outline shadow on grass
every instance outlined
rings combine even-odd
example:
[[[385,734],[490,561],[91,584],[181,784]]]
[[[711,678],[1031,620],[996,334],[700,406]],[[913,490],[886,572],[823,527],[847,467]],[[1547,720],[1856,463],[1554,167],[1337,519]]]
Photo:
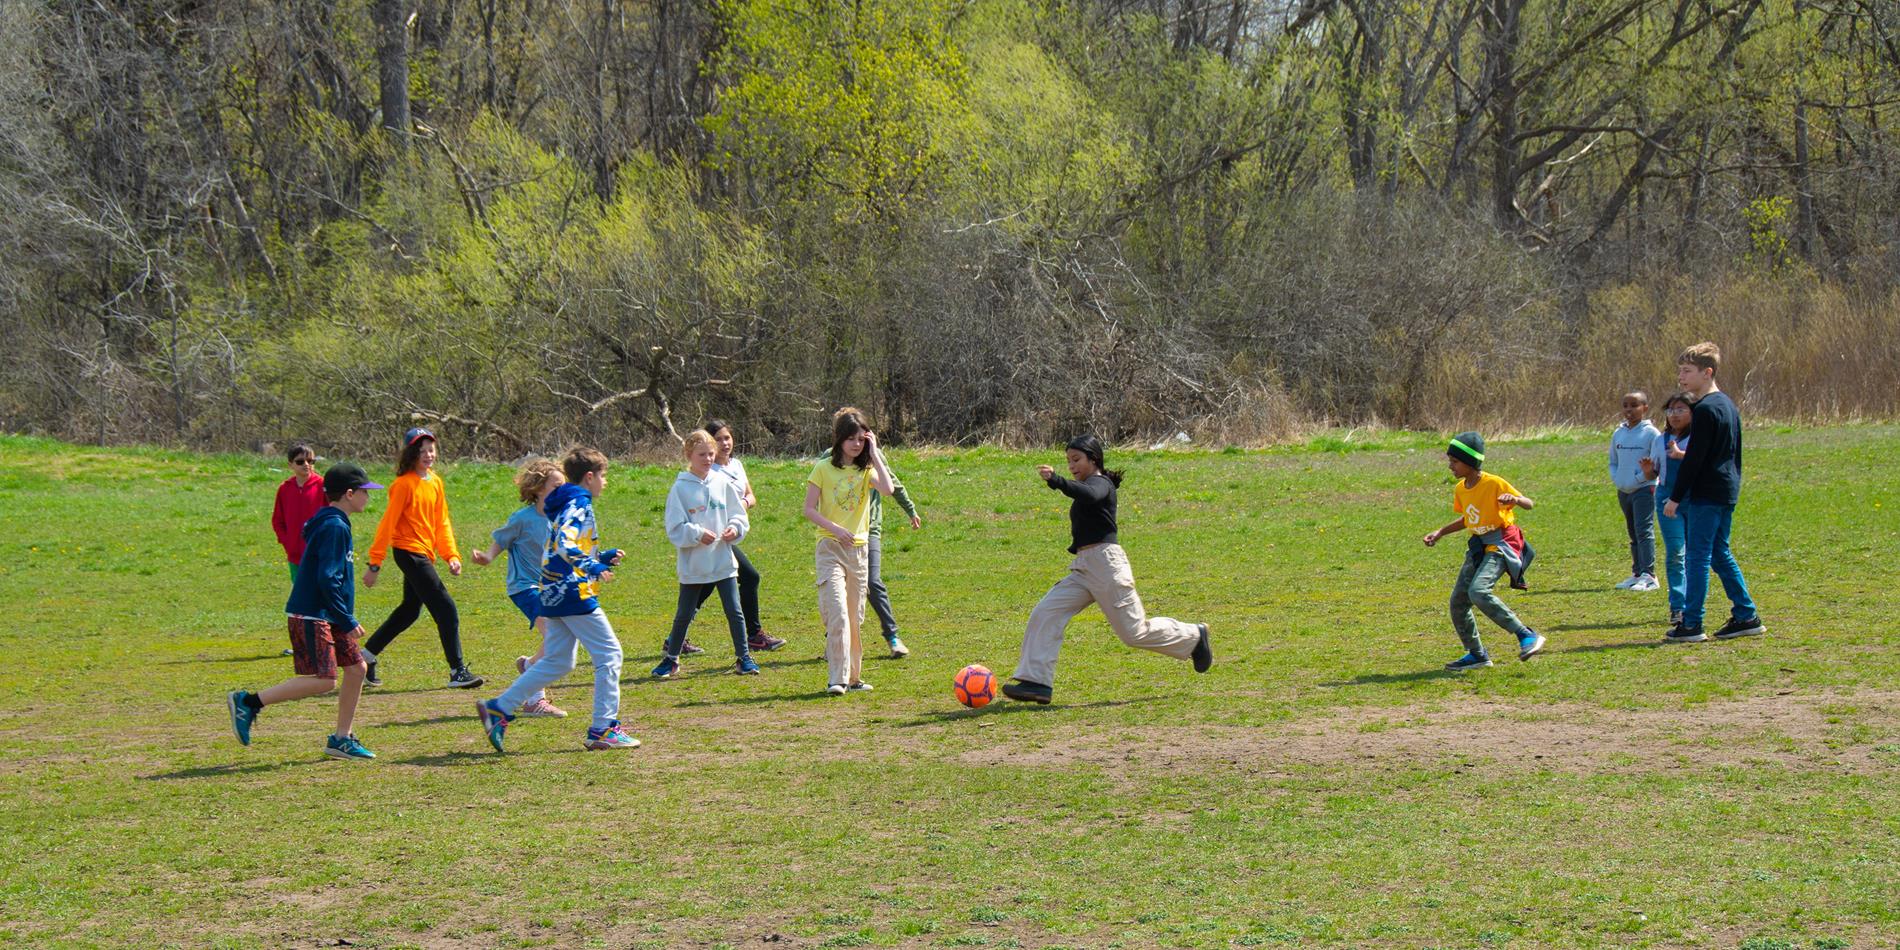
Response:
[[[1147,698],[1079,703],[1053,703],[1045,705],[1029,702],[999,701],[980,708],[956,710],[923,714],[912,719],[896,723],[896,728],[910,728],[943,723],[979,719],[996,716],[1041,713],[1053,713],[1065,710],[1077,710],[1125,706],[1156,701],[1154,697]]]
[[[221,777],[273,772],[292,767],[325,764],[334,760],[320,755],[314,759],[271,763],[243,764],[233,763],[198,767],[138,776],[141,781],[166,781]]]
[[[281,659],[288,661],[292,658],[283,656],[278,652],[253,656],[243,656],[212,658],[190,658],[161,661],[156,665],[191,665],[248,663],[269,660]]]
[[[1353,686],[1378,685],[1450,678],[1457,678],[1460,674],[1440,668],[1434,668],[1403,673],[1385,674],[1363,674],[1350,680],[1321,681],[1317,686],[1331,688]]]
[[[842,697],[832,697],[822,690],[758,696],[711,700],[694,700],[676,704],[674,708],[689,708],[743,705],[756,705],[770,703],[808,701],[830,699],[842,699]]]
[[[1579,645],[1558,650],[1547,650],[1546,653],[1568,654],[1573,653],[1592,653],[1631,649],[1649,649],[1675,645],[1659,639],[1648,639],[1646,640],[1604,644]]]
[[[1592,624],[1575,624],[1557,625],[1541,628],[1550,632],[1588,631],[1605,630],[1643,629],[1653,626],[1663,626],[1663,624],[1640,621],[1626,621]]]
[[[376,728],[395,727],[408,727],[434,725],[455,722],[476,722],[474,711],[463,714],[453,714],[443,715],[426,718],[378,723]]]
[[[503,758],[504,754],[490,751],[479,752],[454,751],[430,755],[414,756],[409,758],[386,760],[391,764],[429,767],[464,766]],[[507,752],[505,757],[541,754],[536,752]]]
[[[1533,596],[1543,594],[1583,594],[1609,592],[1611,588],[1539,588],[1534,585],[1528,590],[1515,591],[1515,593]]]

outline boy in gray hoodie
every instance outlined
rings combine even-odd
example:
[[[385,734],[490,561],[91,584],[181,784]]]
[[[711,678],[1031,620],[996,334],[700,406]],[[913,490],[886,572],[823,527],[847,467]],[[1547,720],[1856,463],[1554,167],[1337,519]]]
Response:
[[[662,661],[651,671],[655,678],[668,678],[676,673],[688,630],[703,598],[702,591],[709,586],[718,591],[735,650],[735,674],[756,676],[761,670],[750,655],[738,581],[738,563],[733,550],[750,528],[739,482],[711,470],[717,451],[716,441],[702,428],[686,435],[683,450],[689,468],[677,475],[666,502],[664,521],[667,536],[677,550],[676,568],[680,586],[674,623],[663,649]]]
[[[1612,434],[1608,458],[1609,473],[1618,493],[1619,506],[1624,518],[1630,546],[1632,574],[1615,585],[1618,590],[1653,591],[1661,587],[1654,576],[1655,562],[1654,518],[1657,478],[1647,471],[1642,463],[1647,458],[1658,473],[1667,465],[1662,434],[1649,419],[1649,398],[1645,392],[1638,390],[1627,393],[1622,400],[1623,421]]]

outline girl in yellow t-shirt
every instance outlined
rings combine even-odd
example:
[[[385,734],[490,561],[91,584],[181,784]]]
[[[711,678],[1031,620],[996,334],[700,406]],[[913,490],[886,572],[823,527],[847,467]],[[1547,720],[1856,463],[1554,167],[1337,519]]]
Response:
[[[814,466],[808,480],[803,515],[817,527],[816,567],[819,608],[826,630],[827,692],[834,696],[873,688],[861,678],[862,642],[861,633],[868,577],[868,544],[871,490],[890,495],[895,490],[874,435],[860,410],[848,406],[834,413],[831,451]]]

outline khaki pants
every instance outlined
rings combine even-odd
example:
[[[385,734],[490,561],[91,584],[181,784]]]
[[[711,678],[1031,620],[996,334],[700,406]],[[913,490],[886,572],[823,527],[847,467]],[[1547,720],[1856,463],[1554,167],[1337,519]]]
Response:
[[[862,650],[861,629],[864,615],[868,570],[868,550],[866,546],[845,544],[830,537],[818,541],[816,552],[816,583],[820,613],[826,629],[825,654],[828,666],[828,685],[853,685],[861,681]]]
[[[1049,590],[1034,609],[1028,621],[1019,664],[1014,675],[1018,679],[1053,687],[1054,668],[1068,621],[1092,603],[1099,604],[1113,631],[1125,644],[1187,660],[1200,640],[1197,626],[1171,619],[1146,617],[1125,552],[1117,544],[1099,544],[1083,549],[1071,562],[1068,575]]]

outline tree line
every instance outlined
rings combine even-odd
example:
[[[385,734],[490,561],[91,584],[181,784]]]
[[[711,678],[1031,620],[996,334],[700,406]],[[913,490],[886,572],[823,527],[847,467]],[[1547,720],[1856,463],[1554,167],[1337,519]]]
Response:
[[[454,0],[0,1],[0,426],[73,438],[247,449],[297,436],[365,448],[420,418],[479,454],[510,457],[583,439],[613,450],[669,440],[711,414],[731,419],[765,451],[806,446],[838,403],[863,404],[896,440],[1040,442],[1082,428],[1119,440],[1185,429],[1212,440],[1263,441],[1316,422],[1460,427],[1607,420],[1622,388],[1666,385],[1676,348],[1704,336],[1724,343],[1731,388],[1758,414],[1814,419],[1894,413],[1900,360],[1889,336],[1900,304],[1900,4],[1873,0]]]

